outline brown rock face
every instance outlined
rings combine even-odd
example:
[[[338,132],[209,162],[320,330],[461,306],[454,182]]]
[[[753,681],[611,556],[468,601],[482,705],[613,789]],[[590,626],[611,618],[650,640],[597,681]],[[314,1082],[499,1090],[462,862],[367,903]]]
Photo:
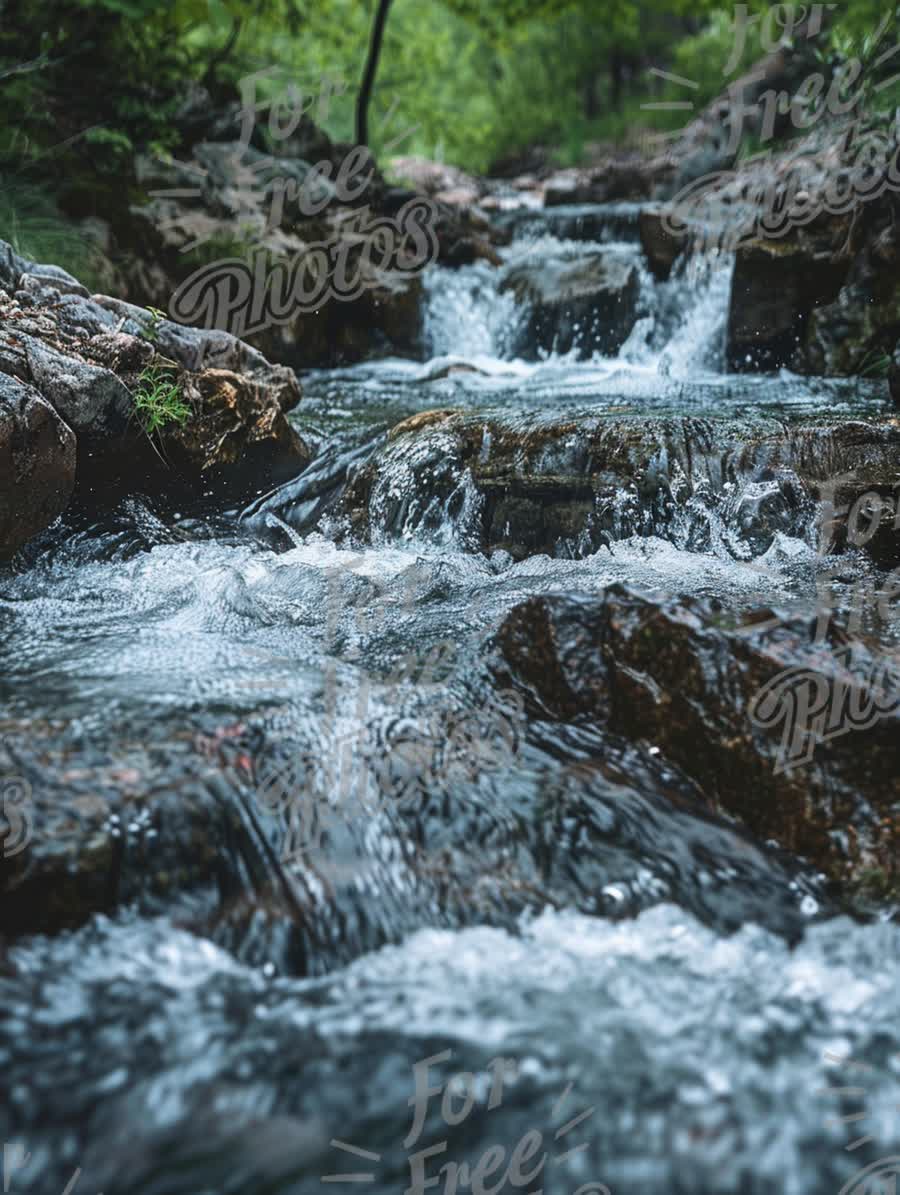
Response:
[[[546,597],[532,599],[511,612],[497,636],[499,683],[518,686],[538,717],[593,726],[636,742],[649,743],[693,781],[715,809],[740,819],[752,832],[809,859],[835,880],[861,884],[875,872],[888,886],[897,883],[900,854],[900,779],[900,660],[879,655],[872,642],[849,638],[833,627],[824,642],[814,642],[815,624],[780,619],[769,610],[743,626],[706,601],[649,598],[616,584],[600,598]]]
[[[675,261],[685,244],[684,238],[676,238],[665,229],[663,218],[663,210],[658,207],[646,207],[641,210],[639,218],[639,227],[641,243],[651,271],[657,279],[664,281],[668,279]]]
[[[611,416],[603,409],[567,418],[544,413],[526,418],[501,413],[423,412],[395,426],[385,444],[372,442],[364,461],[355,468],[336,504],[358,535],[367,538],[374,532],[400,536],[414,529],[427,530],[437,511],[456,518],[455,497],[467,490],[476,501],[465,514],[473,549],[507,551],[517,560],[536,554],[579,556],[634,534],[672,537],[689,523],[695,549],[709,542],[709,521],[691,509],[713,509],[753,556],[768,550],[777,532],[804,536],[811,527],[815,500],[834,504],[829,536],[837,553],[847,547],[847,520],[852,516],[862,532],[855,538],[875,560],[891,568],[900,562],[900,537],[894,527],[899,477],[900,427],[896,421],[812,420],[787,426],[779,420],[716,420],[688,417]],[[272,495],[269,510],[302,532],[312,527],[293,523],[293,498]],[[872,494],[880,496],[881,531],[868,537]]]
[[[24,262],[8,251],[0,260],[10,280],[0,286],[0,403],[7,397],[4,425],[10,466],[3,476],[12,478],[4,495],[11,529],[5,533],[6,551],[19,546],[63,511],[71,494],[76,451],[78,492],[92,502],[109,500],[124,485],[163,495],[171,490],[174,479],[186,483],[189,494],[214,484],[230,496],[248,498],[293,476],[309,463],[310,453],[285,416],[302,397],[296,375],[288,367],[270,364],[259,351],[223,331],[197,330],[153,317],[147,310],[105,296],[89,297],[74,279],[53,267]],[[161,381],[174,386],[187,416],[183,424],[171,419],[148,435],[135,399]],[[14,480],[28,476],[31,490]],[[48,469],[46,483],[38,475]]]
[[[241,465],[259,481],[262,468],[268,483],[281,481],[302,469],[309,460],[309,452],[286,418],[280,404],[272,401],[266,387],[246,377],[224,369],[207,369],[198,374],[184,374],[183,396],[193,409],[192,418],[182,427],[176,427],[166,435],[165,441],[186,471],[193,473],[222,472]]]
[[[0,372],[0,558],[10,555],[36,534],[49,525],[67,506],[75,481],[75,436],[49,403],[32,387]]]

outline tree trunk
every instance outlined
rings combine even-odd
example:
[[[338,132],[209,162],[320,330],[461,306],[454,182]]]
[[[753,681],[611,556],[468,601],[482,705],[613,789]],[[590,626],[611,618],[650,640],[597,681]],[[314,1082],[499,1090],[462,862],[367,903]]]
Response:
[[[583,112],[586,119],[591,120],[597,117],[599,110],[599,101],[597,91],[597,75],[592,72],[585,80],[583,84]]]
[[[619,112],[621,108],[624,77],[624,62],[621,53],[615,50],[611,53],[609,62],[610,84],[609,98],[611,107],[614,112]]]
[[[356,116],[356,140],[359,145],[368,145],[368,110],[376,75],[387,18],[391,0],[379,0],[373,25],[367,59],[357,99]]]

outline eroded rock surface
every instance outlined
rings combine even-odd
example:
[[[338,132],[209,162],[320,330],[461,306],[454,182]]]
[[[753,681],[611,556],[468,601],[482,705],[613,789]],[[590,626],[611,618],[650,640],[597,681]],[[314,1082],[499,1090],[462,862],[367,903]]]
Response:
[[[712,513],[732,532],[731,549],[741,559],[761,555],[779,532],[804,536],[813,521],[815,500],[826,498],[839,508],[831,521],[836,551],[846,546],[846,523],[855,502],[867,492],[883,493],[884,537],[869,540],[885,561],[897,552],[897,536],[890,531],[899,476],[896,464],[900,430],[893,422],[811,420],[790,425],[774,419],[728,420],[685,418],[616,417],[585,412],[569,418],[432,411],[396,426],[386,444],[371,440],[367,453],[360,449],[341,495],[332,499],[332,508],[354,536],[401,535],[438,528],[448,518],[474,550],[504,549],[517,560],[535,554],[584,555],[628,535],[659,534],[694,550],[709,548]],[[290,486],[266,499],[266,511],[286,519],[297,530],[310,530],[318,508],[297,506]]]
[[[526,602],[511,613],[497,635],[499,684],[520,686],[536,716],[599,728],[650,746],[691,778],[714,808],[739,819],[761,840],[772,839],[842,882],[864,885],[874,873],[887,888],[897,883],[900,854],[900,669],[896,656],[885,657],[871,641],[850,638],[833,627],[820,643],[814,640],[816,624],[789,620],[764,610],[745,623],[706,601],[652,597],[613,585],[601,598],[543,597]]]
[[[9,490],[7,522],[22,528],[5,536],[6,547],[21,545],[63,510],[72,492],[72,468],[77,457],[76,484],[97,503],[112,483],[164,493],[176,478],[195,490],[212,484],[246,498],[297,473],[309,460],[309,452],[285,416],[301,399],[296,376],[287,367],[270,365],[261,354],[226,333],[197,331],[162,320],[145,310],[104,296],[92,296],[63,270],[24,261],[5,246],[0,289],[0,372],[8,398],[16,397],[18,412],[6,426],[12,473],[22,484]],[[182,412],[153,429],[138,404],[139,396],[152,394],[161,384],[171,388]]]

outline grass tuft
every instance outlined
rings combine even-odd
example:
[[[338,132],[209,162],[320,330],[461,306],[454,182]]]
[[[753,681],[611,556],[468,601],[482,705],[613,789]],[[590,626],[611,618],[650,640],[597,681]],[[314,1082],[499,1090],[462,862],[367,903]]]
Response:
[[[178,384],[167,375],[169,367],[154,364],[146,367],[138,379],[138,388],[133,396],[135,412],[143,430],[149,438],[174,424],[182,427],[191,414],[191,409],[182,399]]]

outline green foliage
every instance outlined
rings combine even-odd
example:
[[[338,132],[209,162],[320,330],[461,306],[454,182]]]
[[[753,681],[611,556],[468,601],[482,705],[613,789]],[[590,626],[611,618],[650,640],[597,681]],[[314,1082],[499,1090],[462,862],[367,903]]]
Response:
[[[726,71],[735,43],[732,12],[723,11],[712,14],[707,24],[696,34],[680,41],[672,58],[671,71],[698,84],[697,91],[689,94],[684,89],[673,86],[666,88],[666,98],[682,100],[690,98],[698,111],[722,92],[767,52],[760,43],[759,24],[753,25],[748,33],[739,64],[727,75]]]
[[[873,379],[880,379],[887,378],[891,365],[892,359],[890,354],[877,349],[872,349],[867,352],[859,363],[855,371],[861,377]]]
[[[91,155],[98,171],[102,173],[116,174],[129,173],[130,163],[134,153],[134,146],[128,135],[121,130],[102,127],[95,127],[87,130],[84,136],[84,143],[91,148]]]
[[[96,289],[100,279],[100,265],[96,248],[77,226],[63,217],[44,188],[25,183],[8,175],[0,176],[0,238],[10,243],[15,251],[29,260],[59,265],[75,276],[90,289]]]
[[[899,7],[881,9],[877,13],[863,0],[863,4],[855,4],[841,14],[831,32],[827,50],[819,56],[825,69],[833,72],[855,59],[862,65],[862,72],[852,89],[861,95],[861,105],[866,111],[875,112],[893,111],[900,101],[900,84],[891,81],[898,72],[897,58],[889,53],[897,40],[893,29]],[[862,12],[869,13],[869,19],[861,20]]]
[[[158,342],[159,336],[159,328],[161,323],[166,317],[165,312],[154,306],[150,306],[146,309],[150,312],[150,320],[143,333],[145,339],[154,344]]]
[[[693,100],[695,113],[765,52],[760,39],[761,22],[752,23],[740,63],[726,77],[725,66],[733,48],[735,4],[714,0],[393,0],[370,117],[373,150],[384,157],[414,153],[447,159],[471,170],[484,170],[499,158],[543,142],[561,162],[574,163],[590,152],[592,140],[639,141],[642,131],[670,131],[691,118],[687,112],[647,112],[640,105],[649,100]],[[0,26],[0,156],[15,151],[32,179],[89,189],[90,178],[123,179],[136,152],[176,154],[182,149],[175,117],[189,83],[203,83],[217,99],[234,99],[240,80],[253,71],[276,68],[259,86],[260,96],[283,97],[289,80],[308,95],[317,92],[323,75],[344,79],[348,89],[309,113],[337,140],[352,137],[354,102],[370,34],[375,0],[133,0],[17,0],[14,17]],[[846,0],[834,12],[824,63],[830,71],[855,54],[871,65],[870,103],[885,110],[899,101],[897,88],[876,89],[894,71],[894,59],[875,67],[877,56],[897,37],[892,24],[875,52],[872,32],[894,7],[877,0]],[[692,91],[650,75],[652,65],[698,83]],[[759,15],[773,6],[752,0],[749,7]]]
[[[192,413],[190,407],[182,400],[178,386],[168,375],[172,367],[151,363],[138,377],[138,388],[133,396],[135,414],[145,434],[150,437],[173,424],[183,426]]]

